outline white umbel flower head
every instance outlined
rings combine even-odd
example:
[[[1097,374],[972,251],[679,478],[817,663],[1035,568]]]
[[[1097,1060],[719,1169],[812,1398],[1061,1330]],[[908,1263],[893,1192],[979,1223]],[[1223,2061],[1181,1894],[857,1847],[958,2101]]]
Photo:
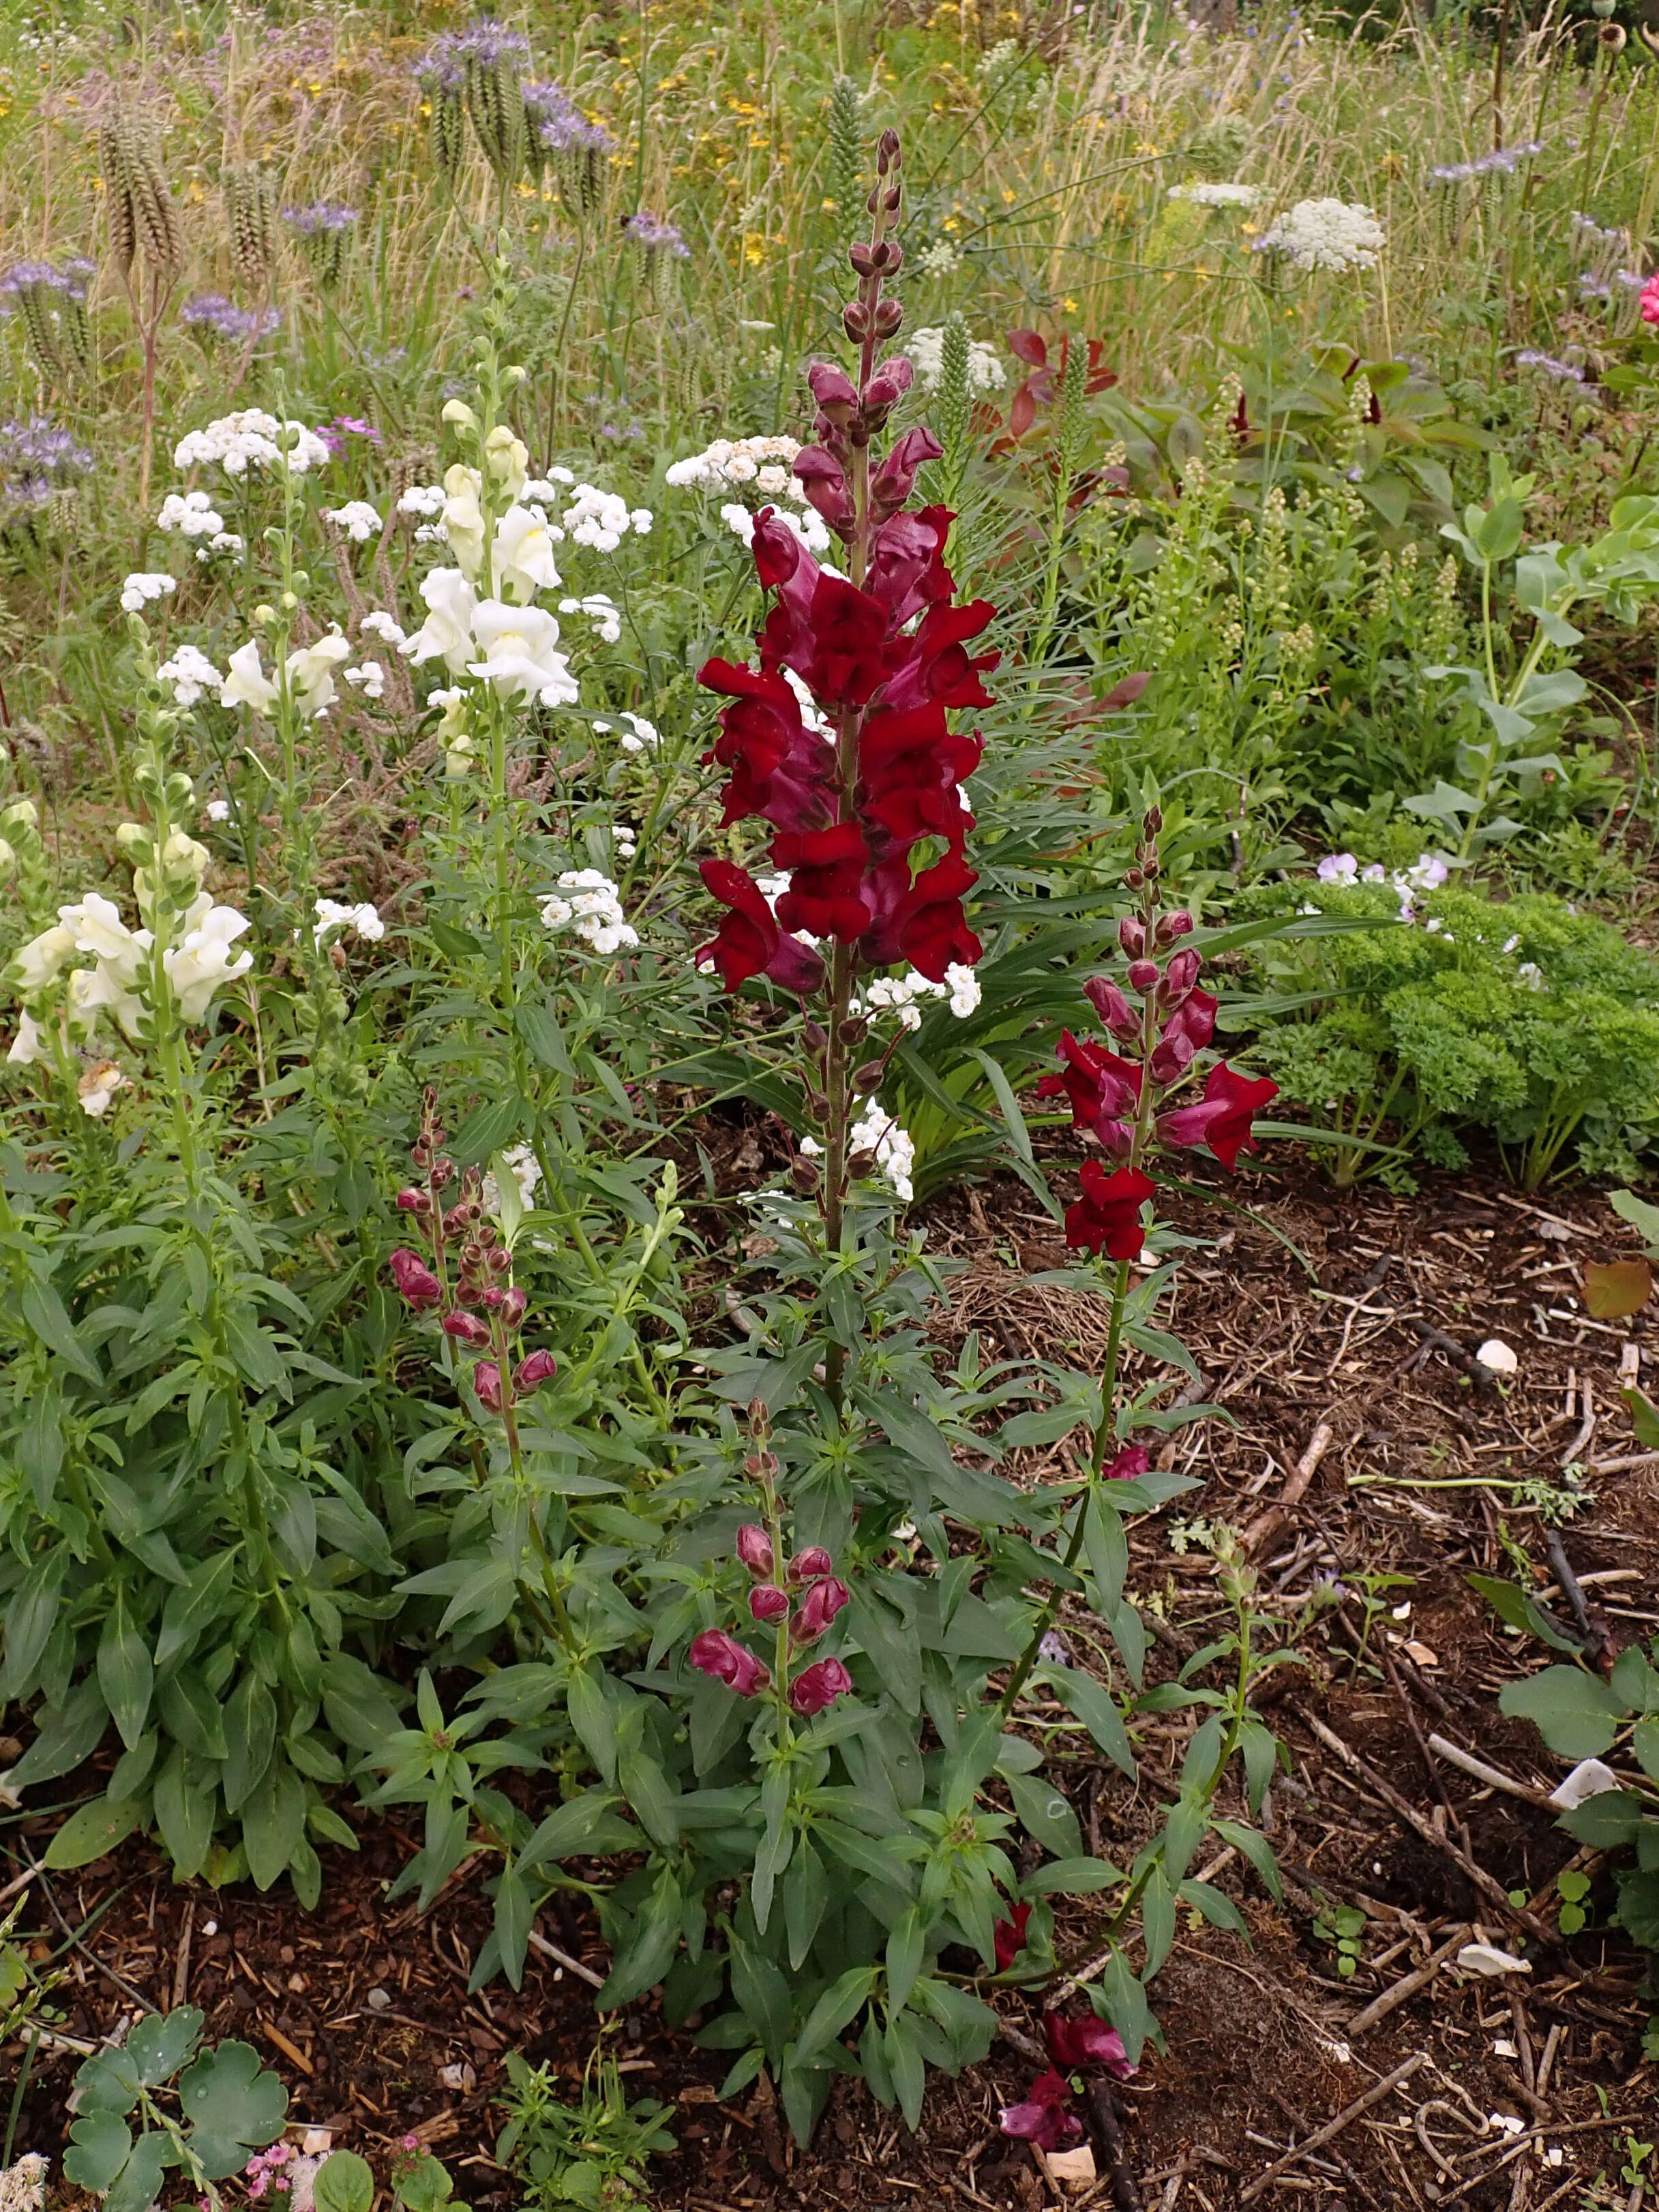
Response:
[[[319,896],[314,903],[318,919],[313,929],[313,941],[319,945],[336,930],[350,930],[360,940],[377,941],[385,936],[385,925],[377,908],[371,902],[351,905]]]
[[[1298,270],[1345,272],[1374,266],[1387,241],[1384,232],[1370,207],[1327,198],[1300,201],[1275,218],[1266,233],[1254,242],[1253,250],[1285,258]]]
[[[271,470],[280,466],[287,447],[287,466],[292,474],[304,474],[325,464],[330,451],[323,438],[301,424],[282,421],[262,410],[250,408],[216,420],[202,429],[187,434],[174,448],[174,465],[182,471],[206,463],[222,465],[228,476],[240,477],[251,466]]]
[[[211,538],[224,531],[223,517],[213,507],[210,494],[198,489],[182,495],[170,494],[164,500],[157,518],[157,527],[164,533],[178,532],[187,538]]]
[[[945,332],[943,325],[919,328],[905,340],[903,349],[915,366],[917,385],[924,392],[936,390],[943,373]],[[970,393],[977,394],[1003,390],[1007,378],[999,348],[987,341],[969,341],[968,380]]]
[[[1263,187],[1237,182],[1206,182],[1199,181],[1169,186],[1167,196],[1170,199],[1206,208],[1233,207],[1248,209],[1256,205],[1263,196]]]
[[[586,869],[562,872],[557,880],[557,894],[544,900],[540,912],[544,927],[556,933],[569,928],[596,952],[606,955],[639,945],[638,933],[624,917],[617,884],[597,869]]]
[[[169,574],[160,572],[133,572],[125,576],[120,597],[120,605],[124,611],[137,612],[176,591],[176,580]]]
[[[365,501],[352,501],[337,508],[323,508],[323,520],[334,523],[354,542],[361,544],[379,534],[382,527],[381,518],[373,505]]]
[[[157,667],[157,678],[172,685],[176,703],[182,707],[193,707],[210,690],[216,696],[222,692],[226,679],[196,645],[185,643],[178,646],[171,657]]]

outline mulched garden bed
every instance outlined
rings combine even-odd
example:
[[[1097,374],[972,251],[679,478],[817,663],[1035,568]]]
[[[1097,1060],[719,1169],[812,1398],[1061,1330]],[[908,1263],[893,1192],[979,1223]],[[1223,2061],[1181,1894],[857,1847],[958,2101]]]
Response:
[[[1258,1702],[1291,1753],[1267,1815],[1285,1887],[1279,1905],[1232,1855],[1198,1869],[1236,1899],[1251,1939],[1186,1924],[1152,1993],[1168,2043],[1123,2089],[1122,2161],[1071,2196],[995,2125],[1030,2079],[1036,2002],[1000,1998],[1012,2035],[958,2083],[936,2080],[914,2138],[851,2083],[839,2086],[810,2153],[793,2148],[764,2082],[723,2106],[714,2094],[726,2062],[665,2030],[648,2000],[628,2009],[614,2038],[630,2088],[673,2102],[678,2151],[653,2167],[657,2203],[687,2212],[766,2212],[885,2205],[1292,2207],[1639,2207],[1623,2138],[1652,2136],[1659,2069],[1641,2046],[1659,1997],[1650,1960],[1602,1925],[1612,1887],[1591,1854],[1590,1926],[1568,1942],[1554,1933],[1553,1879],[1576,1853],[1542,1800],[1563,1771],[1530,1727],[1500,1717],[1495,1698],[1523,1654],[1467,1582],[1470,1572],[1510,1574],[1516,1544],[1548,1574],[1546,1527],[1515,1486],[1583,1466],[1594,1496],[1559,1531],[1593,1618],[1626,1644],[1659,1629],[1659,1461],[1637,1453],[1619,1388],[1659,1353],[1653,1319],[1604,1326],[1583,1315],[1582,1266],[1632,1243],[1595,1192],[1535,1201],[1478,1178],[1429,1177],[1417,1197],[1333,1191],[1296,1169],[1242,1187],[1261,1220],[1192,1202],[1181,1225],[1224,1249],[1193,1255],[1173,1321],[1228,1416],[1178,1433],[1165,1451],[1202,1486],[1133,1532],[1131,1586],[1158,1614],[1151,1674],[1170,1675],[1224,1620],[1209,1554],[1171,1525],[1216,1516],[1250,1533],[1265,1613],[1294,1621],[1317,1586],[1334,1584],[1301,1644],[1305,1662],[1267,1676]],[[199,2004],[211,2037],[245,2036],[289,2083],[295,2124],[325,2127],[384,2172],[394,2142],[411,2130],[446,2161],[474,2205],[507,2205],[516,2185],[492,2160],[503,2051],[553,2061],[576,2083],[593,2044],[591,1990],[574,1967],[532,1952],[522,1989],[466,1993],[471,1962],[489,1925],[475,1861],[422,1917],[385,1893],[417,1842],[411,1825],[348,1808],[362,1849],[325,1852],[321,1905],[307,1916],[286,1892],[179,1890],[149,1846],[33,1886],[27,1917],[38,1957],[64,1947],[65,2034],[93,2042],[143,2005]],[[960,1259],[946,1331],[979,1330],[988,1351],[1088,1358],[1100,1323],[1091,1302],[1028,1279],[1064,1258],[1054,1227],[1019,1184],[996,1182],[934,1209],[933,1246]],[[1092,1845],[1121,1862],[1150,1830],[1159,1765],[1176,1771],[1190,1721],[1178,1712],[1153,1720],[1144,1739],[1141,1792],[1088,1751],[1055,1765]],[[53,2052],[36,2067],[17,2126],[16,2148],[58,2149],[73,2053]],[[1425,1966],[1474,1937],[1526,1954],[1532,1972],[1498,1982]],[[1055,1948],[1068,1972],[1094,1959],[1097,1901],[1081,1899],[1058,1914]],[[597,1978],[605,1961],[592,1925],[544,1915],[543,1936]],[[55,1824],[44,1811],[6,1826],[10,1874],[25,1873]],[[1470,1371],[1469,1353],[1495,1335],[1516,1351],[1520,1372],[1500,1390]],[[1328,1914],[1345,1905],[1364,1915],[1360,1965],[1342,1978]],[[1457,1752],[1498,1772],[1501,1789],[1457,1764]],[[1032,1453],[1016,1476],[1059,1470]]]

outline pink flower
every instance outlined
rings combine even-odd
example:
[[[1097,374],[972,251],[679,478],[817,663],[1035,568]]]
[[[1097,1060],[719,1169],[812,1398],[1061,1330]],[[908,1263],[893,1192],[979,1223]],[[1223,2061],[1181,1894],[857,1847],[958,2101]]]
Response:
[[[759,1578],[770,1577],[774,1568],[774,1551],[769,1535],[763,1525],[751,1523],[740,1526],[736,1539],[736,1555],[752,1575]]]
[[[453,1339],[474,1349],[484,1349],[490,1346],[492,1340],[489,1327],[475,1316],[458,1309],[445,1316],[442,1325],[445,1333]]]
[[[852,1691],[854,1685],[847,1668],[838,1658],[826,1657],[808,1667],[796,1678],[790,1692],[790,1703],[795,1712],[809,1717],[828,1708],[840,1696]]]
[[[1079,2020],[1068,2020],[1055,2012],[1044,2014],[1044,2034],[1049,2055],[1054,2067],[1070,2070],[1098,2065],[1117,2079],[1127,2079],[1139,2069],[1129,2060],[1120,2034],[1091,2013]]]
[[[1206,1146],[1224,1167],[1233,1171],[1239,1149],[1260,1150],[1250,1127],[1255,1115],[1278,1095],[1279,1086],[1269,1078],[1249,1079],[1223,1062],[1210,1069],[1202,1100],[1164,1114],[1158,1119],[1158,1133],[1165,1143],[1184,1146]]]
[[[789,1613],[790,1600],[787,1591],[770,1583],[763,1583],[754,1587],[750,1595],[750,1608],[753,1620],[764,1625],[775,1624]]]
[[[538,1350],[529,1354],[520,1363],[514,1376],[515,1395],[527,1397],[553,1377],[556,1371],[556,1361],[554,1354],[549,1350]]]
[[[400,1247],[390,1255],[389,1267],[399,1295],[412,1310],[428,1310],[441,1303],[443,1296],[442,1284],[428,1267],[411,1252]]]
[[[481,1404],[491,1413],[500,1413],[502,1404],[501,1375],[499,1366],[492,1361],[480,1361],[475,1368],[472,1379],[474,1390]]]
[[[1643,320],[1649,325],[1659,325],[1659,273],[1649,278],[1640,295],[1640,313]]]
[[[794,1555],[787,1564],[787,1576],[790,1582],[798,1585],[815,1580],[832,1572],[833,1562],[830,1553],[823,1547],[809,1547]]]
[[[1081,2122],[1064,2109],[1072,2096],[1069,2086],[1059,2075],[1051,2070],[1039,2076],[1031,2087],[1027,2101],[1002,2109],[1000,2117],[1000,2132],[1012,2138],[1031,2142],[1045,2150],[1054,2149],[1082,2134]]]
[[[1148,1449],[1143,1445],[1132,1445],[1122,1448],[1102,1470],[1103,1480],[1134,1480],[1146,1473],[1150,1468],[1151,1457]]]
[[[813,1582],[800,1606],[793,1632],[795,1641],[802,1644],[814,1641],[828,1629],[841,1609],[850,1601],[850,1592],[846,1584],[831,1574]]]
[[[688,1656],[693,1668],[726,1683],[740,1696],[753,1697],[769,1684],[770,1675],[767,1668],[724,1630],[706,1630],[692,1641]]]

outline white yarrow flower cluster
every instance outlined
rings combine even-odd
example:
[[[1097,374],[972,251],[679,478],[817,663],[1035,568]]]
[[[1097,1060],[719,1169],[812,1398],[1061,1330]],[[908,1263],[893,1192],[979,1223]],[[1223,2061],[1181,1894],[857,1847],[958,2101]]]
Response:
[[[1235,207],[1247,209],[1255,206],[1263,196],[1264,187],[1236,182],[1203,182],[1200,181],[1169,186],[1167,196],[1170,199],[1206,208]]]
[[[355,543],[363,543],[380,533],[382,526],[380,516],[374,506],[366,501],[352,501],[337,508],[323,508],[323,520],[334,523]]]
[[[580,598],[565,598],[559,602],[559,612],[566,614],[583,613],[592,622],[597,635],[603,642],[615,645],[621,638],[621,611],[607,594],[592,593]]]
[[[157,526],[165,535],[176,532],[186,538],[210,538],[224,530],[223,516],[214,508],[210,494],[200,489],[167,496],[157,516]]]
[[[134,612],[142,611],[145,606],[174,592],[176,589],[176,580],[171,574],[161,572],[132,572],[125,577],[120,598],[120,605],[124,611]]]
[[[1328,198],[1300,201],[1276,217],[1266,233],[1254,242],[1253,250],[1285,257],[1299,270],[1344,272],[1374,266],[1387,241],[1385,234],[1369,207]]]
[[[620,745],[623,751],[636,754],[654,750],[661,742],[659,732],[648,720],[631,711],[622,710],[614,720],[597,717],[591,726],[597,733],[615,731],[619,724],[626,726],[620,733]]]
[[[372,610],[362,617],[359,626],[361,632],[378,637],[393,650],[401,650],[408,642],[407,635],[392,615],[381,610]]]
[[[502,1156],[516,1185],[521,1206],[527,1210],[533,1206],[535,1194],[542,1179],[542,1170],[531,1146],[526,1142],[509,1148]],[[483,1175],[479,1199],[486,1212],[499,1217],[501,1207],[501,1190],[493,1170]]]
[[[422,520],[431,520],[441,515],[447,495],[442,486],[417,485],[410,487],[399,497],[396,504],[396,512],[403,515]]]
[[[317,898],[314,908],[318,918],[313,929],[313,942],[320,946],[325,937],[337,930],[349,930],[361,940],[376,942],[384,937],[386,930],[376,907],[368,901],[353,906],[325,897]]]
[[[754,488],[764,496],[787,496],[804,502],[804,492],[792,475],[793,461],[801,449],[798,441],[782,436],[717,440],[701,453],[672,463],[666,471],[665,482],[672,487],[711,490],[727,487]]]
[[[919,1030],[923,1018],[920,1000],[947,1000],[952,1015],[963,1019],[981,1004],[981,986],[973,969],[962,963],[950,963],[944,982],[936,982],[914,969],[904,977],[877,977],[869,983],[861,1003],[855,1002],[848,1011],[857,1013],[895,1012],[906,1032]]]
[[[573,503],[564,510],[561,519],[565,531],[574,542],[603,551],[616,551],[629,532],[642,536],[649,533],[653,520],[653,511],[641,507],[630,510],[621,496],[582,482],[574,485]]]
[[[346,667],[342,671],[344,681],[370,701],[379,701],[383,697],[385,688],[385,669],[380,662],[371,659],[359,665]]]
[[[185,643],[179,646],[169,659],[159,665],[156,672],[159,680],[172,684],[175,702],[181,707],[193,707],[210,690],[216,696],[222,688],[225,678],[209,659],[193,644]]]
[[[848,1133],[848,1157],[861,1152],[873,1155],[877,1166],[901,1200],[908,1202],[915,1196],[911,1177],[915,1164],[915,1143],[900,1124],[878,1104],[873,1103]],[[818,1140],[810,1136],[800,1139],[799,1149],[806,1157],[819,1157],[824,1149]]]
[[[915,365],[917,384],[925,392],[936,389],[942,375],[945,333],[944,326],[928,326],[916,330],[906,339],[903,349]],[[969,343],[968,379],[970,393],[983,393],[1005,389],[1007,376],[999,349],[991,343],[975,340]]]
[[[795,535],[811,553],[821,557],[830,550],[831,541],[828,526],[816,511],[809,508],[799,515],[788,507],[776,507],[773,518]],[[727,502],[720,507],[720,518],[746,547],[752,544],[757,517],[751,510],[738,502]]]
[[[262,410],[249,408],[215,420],[202,429],[187,434],[174,448],[174,465],[183,470],[204,464],[218,464],[232,477],[240,477],[250,467],[273,468],[282,465],[285,444],[289,471],[300,475],[320,467],[329,459],[329,448],[321,436],[301,423],[279,419]]]
[[[638,933],[624,918],[617,884],[597,869],[563,872],[557,879],[557,894],[543,900],[540,915],[544,926],[553,933],[569,928],[595,951],[605,955],[639,945]]]

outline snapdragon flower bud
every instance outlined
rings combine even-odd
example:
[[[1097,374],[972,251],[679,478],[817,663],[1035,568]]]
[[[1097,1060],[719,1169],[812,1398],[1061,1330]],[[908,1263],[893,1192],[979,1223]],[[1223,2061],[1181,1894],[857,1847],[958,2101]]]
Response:
[[[437,1276],[413,1253],[400,1248],[391,1254],[389,1265],[398,1294],[411,1309],[417,1311],[434,1307],[442,1298],[442,1286]]]
[[[822,1547],[810,1547],[797,1553],[788,1563],[787,1576],[790,1582],[798,1585],[812,1581],[832,1573],[833,1559],[827,1549]]]
[[[514,1286],[508,1289],[501,1295],[501,1313],[504,1324],[510,1330],[515,1330],[522,1321],[528,1306],[528,1295],[521,1287]]]
[[[1149,992],[1156,987],[1159,980],[1160,972],[1155,961],[1145,958],[1137,958],[1131,961],[1127,972],[1127,980],[1132,988],[1143,994]]]
[[[1156,940],[1160,946],[1164,946],[1192,931],[1194,926],[1192,914],[1183,909],[1175,909],[1160,916],[1156,926]]]
[[[831,1574],[813,1582],[800,1606],[792,1632],[795,1642],[801,1644],[811,1642],[825,1632],[841,1610],[850,1601],[851,1593],[845,1583]]]
[[[520,1397],[528,1396],[553,1377],[556,1370],[556,1361],[554,1354],[549,1350],[539,1350],[530,1354],[520,1363],[514,1375],[514,1392]]]
[[[431,1200],[428,1194],[414,1187],[405,1187],[397,1194],[396,1203],[398,1209],[420,1215],[431,1212]]]
[[[750,1609],[754,1620],[763,1624],[774,1624],[788,1614],[790,1608],[790,1598],[785,1590],[769,1583],[758,1584],[750,1591]]]
[[[756,1578],[769,1578],[774,1571],[775,1555],[771,1538],[762,1525],[750,1523],[738,1528],[736,1541],[737,1556]]]
[[[492,1341],[490,1331],[486,1324],[472,1315],[458,1309],[445,1316],[442,1324],[445,1333],[453,1339],[477,1350],[487,1347]]]
[[[475,1368],[473,1374],[473,1388],[481,1403],[491,1413],[500,1413],[502,1402],[501,1375],[499,1368],[494,1362],[480,1361]]]
[[[1119,943],[1123,951],[1132,958],[1139,958],[1146,951],[1146,931],[1143,922],[1136,916],[1126,915],[1121,919],[1118,927]]]

